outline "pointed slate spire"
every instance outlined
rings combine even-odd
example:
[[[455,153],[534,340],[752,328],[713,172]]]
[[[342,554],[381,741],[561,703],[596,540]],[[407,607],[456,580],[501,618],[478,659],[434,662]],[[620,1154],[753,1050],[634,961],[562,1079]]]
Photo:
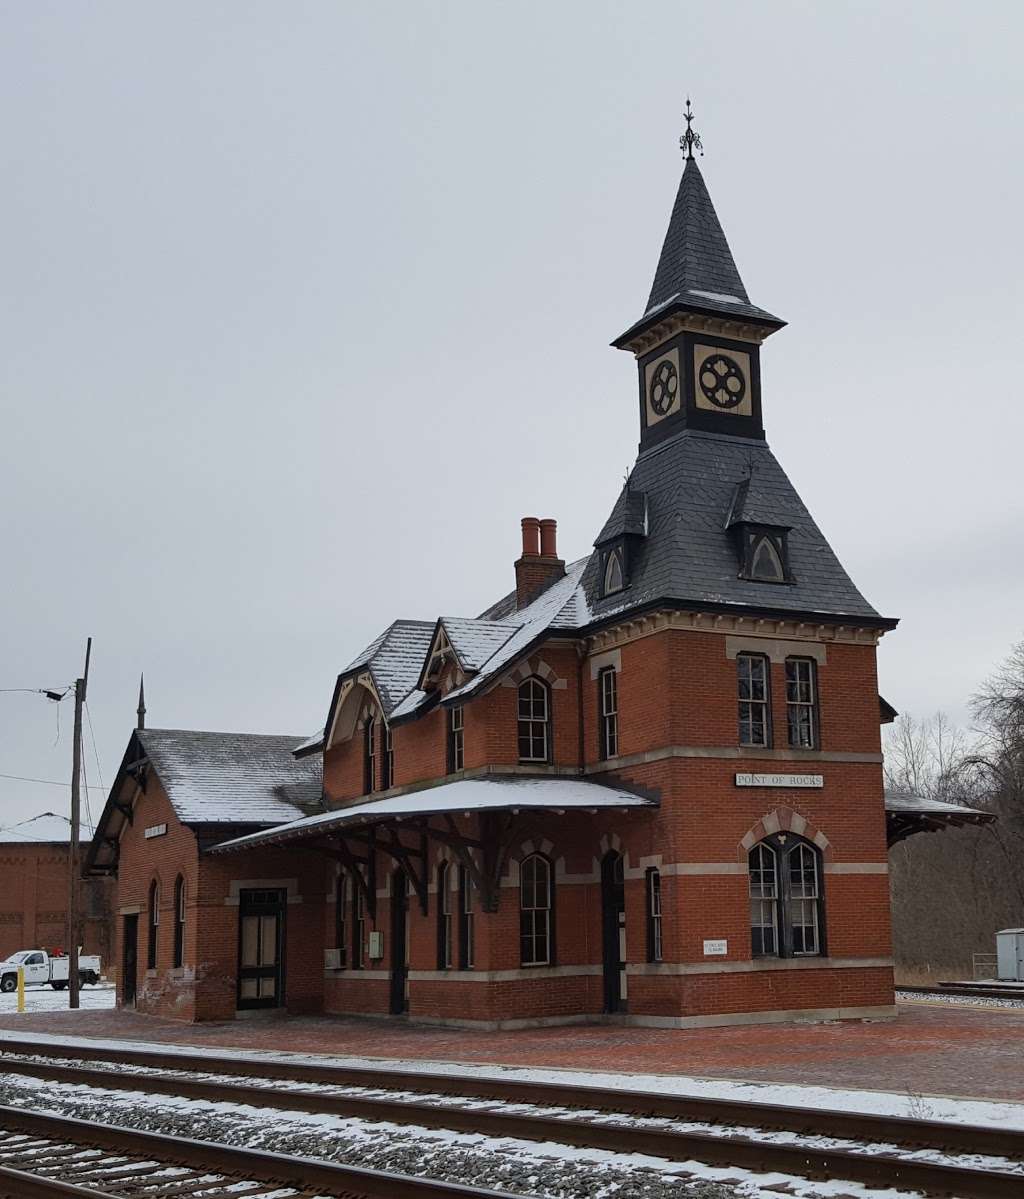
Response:
[[[646,334],[667,317],[679,311],[730,318],[761,327],[763,337],[783,326],[784,321],[751,303],[718,218],[694,154],[695,149],[703,153],[701,138],[692,127],[693,116],[688,99],[686,115],[687,127],[680,140],[685,164],[644,315],[612,343],[615,347],[636,350],[643,347]]]
[[[144,675],[140,673],[140,684],[138,705],[137,712],[137,729],[141,730],[145,730],[145,719],[146,711],[144,695]]]
[[[702,298],[730,299],[746,305],[750,302],[696,160],[692,156],[687,158],[661,253],[647,307],[647,312],[677,296],[685,301],[689,293],[697,303]]]

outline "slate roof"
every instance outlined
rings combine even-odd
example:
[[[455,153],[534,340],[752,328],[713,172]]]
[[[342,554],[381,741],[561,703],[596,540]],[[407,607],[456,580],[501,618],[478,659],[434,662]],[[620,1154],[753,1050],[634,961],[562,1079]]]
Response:
[[[685,165],[643,318],[613,343],[619,346],[643,326],[677,308],[709,312],[780,326],[785,323],[765,310],[751,304],[696,160],[688,159]]]
[[[645,535],[647,528],[646,496],[627,485],[621,492],[608,519],[593,544],[599,546],[619,536],[627,534]]]
[[[440,622],[463,668],[469,672],[477,672],[520,627],[516,622],[445,617]]]
[[[725,527],[730,528],[743,523],[765,525],[779,527],[778,520],[779,514],[776,493],[771,480],[767,478],[752,464],[750,474],[736,485]]]
[[[383,705],[385,716],[390,716],[393,710],[417,682],[436,627],[436,622],[412,620],[396,620],[340,673],[342,678],[368,669]]]
[[[481,777],[443,784],[398,796],[385,797],[319,814],[268,830],[231,839],[213,848],[211,852],[218,853],[252,848],[260,845],[277,844],[332,832],[348,827],[372,824],[391,819],[453,812],[515,809],[594,809],[656,806],[656,800],[622,789],[576,778]]]
[[[146,729],[135,732],[178,818],[184,823],[273,824],[286,822],[321,809],[321,764],[318,757],[295,760],[292,752],[302,741],[302,737],[178,730]]]
[[[630,586],[621,592],[600,599],[599,565],[596,555],[583,575],[583,586],[594,620],[663,600],[695,605],[731,606],[861,618],[880,623],[883,619],[858,591],[765,442],[686,430],[640,454],[625,487],[646,494],[649,528],[647,537],[638,540],[630,567]],[[726,525],[732,511],[737,488],[753,471],[757,482],[757,513],[762,522],[789,527],[789,557],[794,583],[781,585],[738,578],[739,561]]]

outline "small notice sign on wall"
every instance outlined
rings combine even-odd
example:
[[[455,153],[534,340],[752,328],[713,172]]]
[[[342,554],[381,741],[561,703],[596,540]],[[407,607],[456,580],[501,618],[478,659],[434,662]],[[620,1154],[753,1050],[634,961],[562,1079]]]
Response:
[[[144,831],[144,837],[148,839],[161,836],[166,835],[168,826],[164,823],[158,825],[146,827]]]
[[[725,956],[728,952],[728,943],[726,939],[708,939],[703,941],[703,950],[704,956]]]
[[[823,787],[824,780],[822,775],[814,774],[783,774],[735,773],[735,785],[740,787],[814,788],[819,789]]]

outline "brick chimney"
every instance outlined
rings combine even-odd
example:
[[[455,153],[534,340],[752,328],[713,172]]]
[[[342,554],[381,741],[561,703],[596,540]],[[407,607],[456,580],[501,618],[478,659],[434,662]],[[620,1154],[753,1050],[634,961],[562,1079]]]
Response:
[[[534,517],[524,517],[521,522],[522,528],[522,556],[515,562],[517,609],[524,608],[555,582],[565,576],[565,562],[557,557],[556,541],[557,523],[554,519],[538,519]]]

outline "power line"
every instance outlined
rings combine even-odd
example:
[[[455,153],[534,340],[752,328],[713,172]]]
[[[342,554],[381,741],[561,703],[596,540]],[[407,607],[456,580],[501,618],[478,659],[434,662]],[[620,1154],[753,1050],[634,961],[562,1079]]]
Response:
[[[90,712],[87,701],[84,704],[97,771],[97,776],[99,779],[100,789],[105,791],[103,776]],[[85,797],[86,807],[90,827],[94,826],[89,800],[88,792],[89,788],[86,783]]]
[[[54,780],[48,780],[31,777],[0,773],[0,778],[5,779],[20,781],[64,787],[70,787],[70,783],[62,782]],[[104,790],[104,788],[98,785],[93,785],[90,789]]]

